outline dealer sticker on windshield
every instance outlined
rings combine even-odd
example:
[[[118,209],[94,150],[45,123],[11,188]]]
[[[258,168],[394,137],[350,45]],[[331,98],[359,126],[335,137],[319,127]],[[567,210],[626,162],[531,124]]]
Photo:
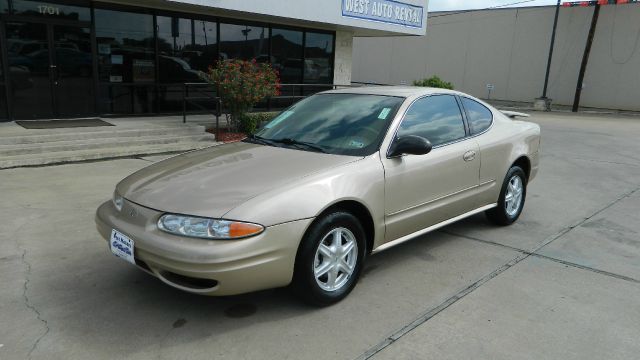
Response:
[[[380,113],[378,117],[378,119],[385,120],[388,116],[391,110],[391,108],[384,108]]]
[[[114,229],[113,229],[111,234],[110,241],[110,248],[113,254],[135,265],[134,250],[134,241],[125,235]]]

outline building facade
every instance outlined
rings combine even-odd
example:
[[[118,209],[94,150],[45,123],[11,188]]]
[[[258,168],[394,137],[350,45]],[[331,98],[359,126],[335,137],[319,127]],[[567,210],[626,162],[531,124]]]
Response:
[[[115,1],[103,2],[84,0],[38,1],[26,0],[0,0],[0,121],[27,119],[74,118],[101,115],[124,115],[170,113],[182,110],[183,83],[203,82],[202,73],[219,60],[236,59],[255,59],[259,62],[267,62],[280,72],[282,84],[349,84],[351,80],[351,55],[354,36],[389,36],[424,35],[426,28],[427,2],[423,0],[295,0],[242,0],[173,0]]]
[[[410,84],[415,80],[436,75],[447,81],[452,82],[456,89],[484,98],[512,101],[531,102],[542,95],[555,10],[555,6],[470,11],[461,13],[451,12],[430,13],[427,37],[410,37],[358,38],[354,40],[353,65],[353,81],[389,84]],[[640,4],[602,5],[582,88],[581,106],[586,107],[640,111]],[[561,7],[559,16],[556,42],[550,74],[548,93],[554,104],[570,106],[573,102],[581,63],[588,35],[594,7]]]

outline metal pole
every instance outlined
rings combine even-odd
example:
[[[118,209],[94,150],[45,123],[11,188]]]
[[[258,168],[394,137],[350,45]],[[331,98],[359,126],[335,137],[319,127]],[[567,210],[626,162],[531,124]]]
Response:
[[[216,129],[215,131],[216,141],[220,142],[219,123],[219,118],[221,114],[221,107],[222,107],[220,98],[217,98],[216,101]]]
[[[558,0],[557,2],[554,20],[552,33],[549,52],[544,85],[542,97],[543,99],[547,99],[547,92],[550,73],[550,69],[551,67],[553,54],[556,35],[557,25],[559,16],[559,12],[561,4],[561,0]]]
[[[577,83],[572,112],[577,112],[579,108],[581,94],[583,86],[583,82],[594,38],[598,20],[601,4],[595,5],[587,41],[583,55],[583,57]]]
[[[185,84],[187,83],[183,84],[183,123],[186,123],[186,98],[187,96],[186,91],[187,85]]]

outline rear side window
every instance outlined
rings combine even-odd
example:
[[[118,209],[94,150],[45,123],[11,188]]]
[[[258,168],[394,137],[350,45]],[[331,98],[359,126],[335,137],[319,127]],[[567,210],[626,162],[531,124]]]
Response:
[[[488,129],[491,125],[493,117],[492,112],[487,108],[483,105],[473,100],[463,97],[462,96],[462,101],[467,113],[471,132],[472,136],[473,135],[481,133]]]
[[[454,96],[448,95],[435,95],[423,98],[414,102],[408,110],[398,130],[397,136],[416,135],[425,138],[434,146],[454,141],[465,137],[465,131],[464,124],[460,109]]]

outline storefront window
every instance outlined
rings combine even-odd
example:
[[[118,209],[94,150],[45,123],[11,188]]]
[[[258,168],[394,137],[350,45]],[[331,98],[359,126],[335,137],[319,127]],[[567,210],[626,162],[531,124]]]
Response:
[[[200,20],[194,20],[194,43],[193,50],[190,61],[192,68],[200,71],[207,72],[210,66],[214,66],[218,58],[217,41],[217,23]]]
[[[269,62],[268,51],[268,28],[252,26],[227,24],[220,24],[220,53],[219,55],[222,60],[233,59],[242,59],[246,60],[255,59],[259,62]]]
[[[189,48],[192,44],[192,23],[190,19],[186,19],[175,17],[158,16],[156,21],[158,29],[158,47],[161,54],[172,55],[180,55],[182,51]]]
[[[13,12],[16,14],[41,17],[60,18],[70,20],[91,21],[91,17],[89,7],[85,7],[48,2],[25,0],[13,0]],[[6,4],[7,0],[2,0],[2,5]]]
[[[283,84],[293,84],[302,82],[303,60],[303,33],[298,31],[279,29],[272,29],[271,41],[272,51],[272,65],[280,74],[280,79]]]
[[[329,34],[306,32],[305,45],[304,83],[332,83],[333,79],[332,67],[333,57],[333,35]]]
[[[192,60],[197,60],[198,53],[194,51],[194,37],[191,19],[185,19],[173,17],[165,17],[157,16],[158,38],[159,60],[159,79],[161,83],[172,83],[199,82],[203,80],[201,75],[198,70],[194,69],[191,64]]]
[[[149,83],[155,81],[155,53],[153,23],[152,15],[95,9],[95,23],[98,55],[99,59],[99,81],[114,83]]]
[[[121,113],[125,109],[129,109],[134,113],[147,113],[153,111],[153,89],[142,84],[155,84],[155,42],[152,15],[147,14],[123,12],[100,9],[95,9],[95,23],[100,82],[113,85],[122,84],[128,85],[115,88],[101,87],[100,110],[109,113]]]
[[[41,69],[34,70],[27,67],[27,55],[39,52],[44,60],[51,61],[50,57],[56,55],[56,62],[71,61],[61,53],[83,53],[91,56],[77,57],[91,66],[62,69],[62,75],[83,76],[92,89],[99,88],[97,99],[93,91],[87,91],[82,103],[99,103],[98,114],[126,114],[181,111],[184,82],[205,82],[204,74],[219,60],[239,59],[270,63],[279,73],[282,84],[330,84],[333,79],[334,34],[285,28],[224,23],[189,18],[186,14],[174,17],[170,13],[154,16],[151,10],[138,10],[122,11],[99,8],[107,6],[96,3],[94,12],[95,44],[89,30],[92,15],[89,0],[0,0],[0,14],[8,13],[10,7],[13,14],[51,19],[45,26],[41,21],[29,22],[27,28],[39,30],[16,32],[18,28],[4,24],[7,42],[5,47],[7,58],[0,59],[0,119],[6,119],[9,106],[16,117],[16,100],[13,96],[17,88],[24,92],[33,91],[35,84],[48,89],[49,72]],[[325,89],[326,85],[312,87],[292,86],[282,88],[282,94],[291,98],[276,100],[269,104],[278,107],[282,101],[295,101],[299,95],[306,95]],[[76,30],[64,28],[54,19],[83,21]],[[5,95],[5,85],[11,81],[13,90],[9,104]],[[93,84],[93,62],[96,58],[99,84]],[[26,81],[37,74],[42,81]],[[3,74],[2,61],[6,63],[8,74]],[[31,102],[34,97],[30,95],[24,98]],[[42,103],[53,103],[45,99]]]

